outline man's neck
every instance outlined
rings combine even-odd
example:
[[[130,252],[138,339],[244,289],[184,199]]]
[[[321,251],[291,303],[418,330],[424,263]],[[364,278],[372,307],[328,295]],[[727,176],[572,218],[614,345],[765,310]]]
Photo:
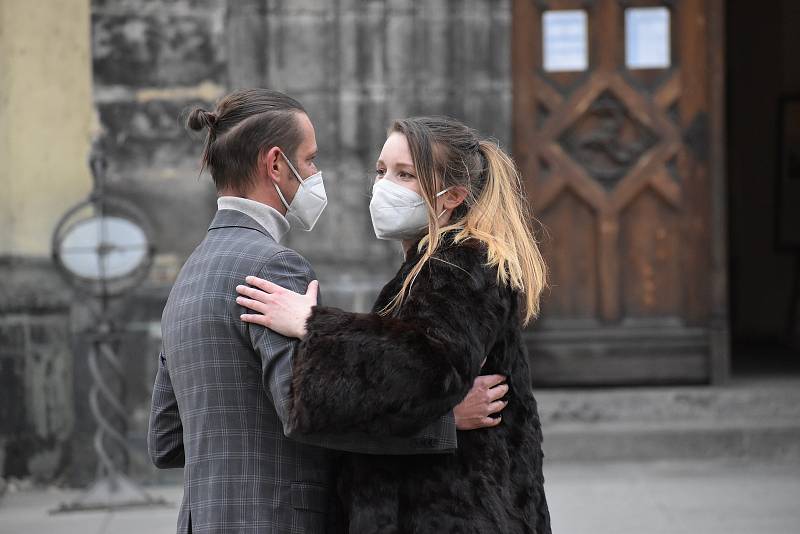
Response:
[[[230,189],[218,191],[218,196],[221,197],[226,196],[242,198],[260,203],[270,207],[277,211],[285,217],[286,215],[286,209],[276,194],[269,195],[260,189],[251,191],[246,194],[241,194],[240,192]]]

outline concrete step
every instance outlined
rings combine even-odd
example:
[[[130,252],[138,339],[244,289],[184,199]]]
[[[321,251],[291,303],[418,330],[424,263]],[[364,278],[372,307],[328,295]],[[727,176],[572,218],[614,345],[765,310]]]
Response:
[[[800,378],[767,378],[747,380],[736,380],[724,386],[701,386],[599,389],[538,389],[536,394],[543,426],[545,455],[549,460],[583,461],[735,458],[800,459]]]

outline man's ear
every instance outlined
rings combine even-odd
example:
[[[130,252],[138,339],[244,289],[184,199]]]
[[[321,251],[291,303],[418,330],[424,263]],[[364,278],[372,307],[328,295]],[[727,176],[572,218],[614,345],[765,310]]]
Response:
[[[463,203],[469,194],[467,189],[462,186],[456,186],[447,191],[442,197],[443,199],[443,207],[450,210],[454,209]]]
[[[283,162],[280,148],[276,147],[272,147],[268,150],[262,151],[259,155],[258,161],[259,169],[262,169],[265,173],[268,179],[279,184],[282,179],[282,172]]]

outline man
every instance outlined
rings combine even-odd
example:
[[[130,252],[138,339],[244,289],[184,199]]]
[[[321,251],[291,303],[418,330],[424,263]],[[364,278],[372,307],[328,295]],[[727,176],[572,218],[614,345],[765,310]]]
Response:
[[[296,341],[238,319],[243,310],[235,302],[235,287],[253,274],[297,292],[316,292],[315,275],[305,258],[279,243],[292,224],[311,231],[327,202],[322,178],[314,163],[317,148],[313,126],[299,102],[283,94],[263,89],[247,89],[230,94],[220,101],[214,113],[198,109],[189,116],[188,127],[197,130],[208,128],[202,166],[209,169],[219,193],[218,210],[206,236],[184,265],[170,294],[162,318],[163,346],[154,388],[148,442],[151,458],[158,468],[184,467],[184,495],[178,521],[178,532],[322,533],[331,527],[333,449],[382,454],[443,453],[456,448],[456,424],[451,413],[415,437],[334,436],[298,436],[288,424],[292,354]],[[482,401],[489,387],[484,381],[460,416],[468,420],[460,428],[488,426],[480,423]]]

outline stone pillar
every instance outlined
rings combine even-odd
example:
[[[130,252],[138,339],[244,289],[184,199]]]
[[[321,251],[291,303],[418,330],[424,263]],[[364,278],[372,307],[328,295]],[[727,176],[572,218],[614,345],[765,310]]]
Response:
[[[0,222],[0,256],[47,257],[50,251],[50,236],[58,220],[66,209],[85,197],[91,186],[91,178],[86,162],[91,137],[90,128],[93,115],[89,32],[90,28],[89,0],[74,0],[67,2],[31,2],[27,0],[3,0],[0,4],[0,136]]]
[[[0,213],[0,402],[0,475],[31,476],[46,481],[57,475],[69,460],[66,445],[75,423],[72,392],[73,364],[70,339],[69,314],[70,295],[54,271],[49,258],[52,233],[63,212],[86,196],[92,185],[86,162],[90,141],[93,112],[90,52],[90,0],[72,0],[68,2],[31,2],[27,0],[1,0],[0,9]]]

